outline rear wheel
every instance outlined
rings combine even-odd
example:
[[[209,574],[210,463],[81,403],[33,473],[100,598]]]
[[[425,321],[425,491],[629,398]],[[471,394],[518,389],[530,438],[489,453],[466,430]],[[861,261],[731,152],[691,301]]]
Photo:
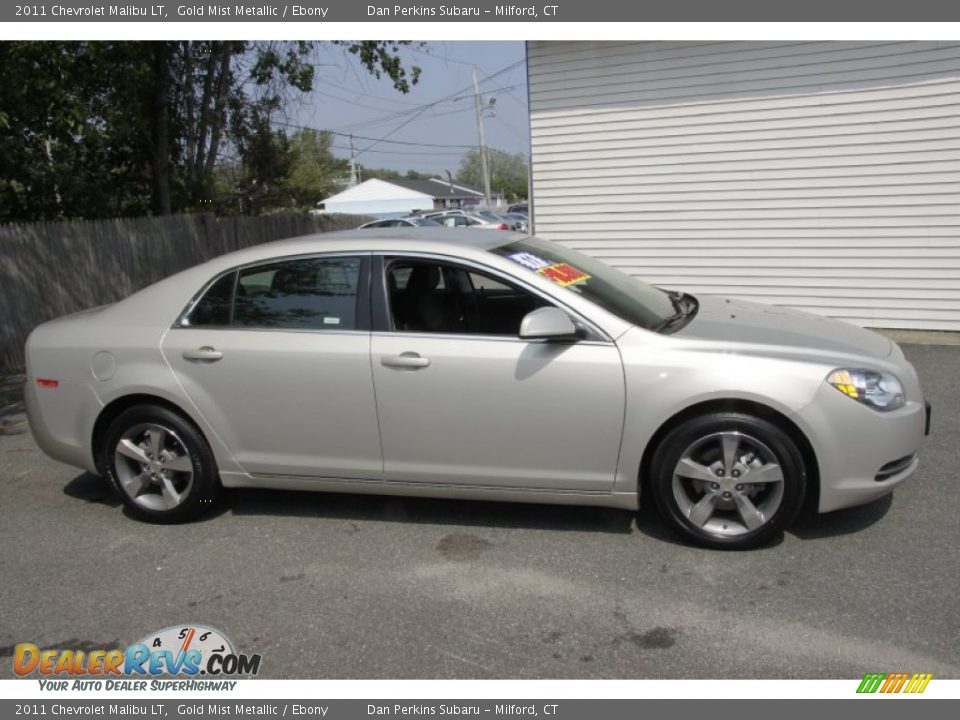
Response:
[[[153,522],[180,522],[191,519],[212,506],[219,492],[220,484],[215,461],[206,441],[197,428],[176,413],[164,407],[153,405],[139,405],[127,409],[111,422],[104,434],[100,450],[100,465],[122,501],[132,514],[141,519]]]
[[[774,423],[750,415],[735,413],[716,413],[688,420],[675,428],[662,440],[653,457],[651,490],[660,514],[681,534],[699,544],[713,548],[744,549],[761,545],[780,533],[796,516],[802,505],[806,487],[806,474],[802,456],[793,440]]]

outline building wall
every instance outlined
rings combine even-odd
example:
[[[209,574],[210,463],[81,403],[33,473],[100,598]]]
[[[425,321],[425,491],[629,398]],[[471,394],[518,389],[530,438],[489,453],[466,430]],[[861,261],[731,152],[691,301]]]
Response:
[[[407,197],[395,198],[367,199],[347,201],[334,200],[324,203],[323,212],[330,214],[348,214],[378,216],[399,216],[408,214],[415,210],[427,211],[434,209],[434,202],[432,198],[424,196],[420,199]]]
[[[795,307],[875,327],[960,330],[960,43],[694,42],[534,42],[528,44],[534,210],[537,234],[581,249],[652,283],[697,293],[722,294]]]

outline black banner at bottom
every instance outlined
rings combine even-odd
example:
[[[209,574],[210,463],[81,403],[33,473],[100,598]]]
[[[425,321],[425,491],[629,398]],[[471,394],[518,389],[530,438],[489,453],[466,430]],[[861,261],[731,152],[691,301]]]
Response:
[[[911,720],[930,720],[958,716],[960,700],[870,697],[845,700],[728,699],[718,700],[617,699],[563,700],[315,700],[160,699],[84,700],[0,700],[0,718],[30,717],[111,718],[169,718],[246,720],[250,718],[274,718],[340,720],[370,720],[374,718],[539,718],[547,720],[629,720],[666,718],[678,714],[689,717],[709,717],[714,720],[776,717],[780,720],[809,720],[812,712],[817,715],[842,713],[845,719],[895,720],[909,712]],[[908,711],[904,702],[912,704]]]

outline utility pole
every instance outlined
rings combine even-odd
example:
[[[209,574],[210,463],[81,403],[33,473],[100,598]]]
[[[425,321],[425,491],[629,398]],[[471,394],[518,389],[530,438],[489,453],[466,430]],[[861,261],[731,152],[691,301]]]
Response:
[[[482,102],[479,90],[477,76],[477,70],[474,65],[473,72],[473,81],[475,92],[476,121],[478,130],[479,146],[485,203],[486,207],[491,207],[490,175],[485,142],[482,114],[483,112]]]
[[[358,183],[358,175],[355,160],[355,152],[354,139],[351,133],[349,137],[350,143],[350,179],[349,186],[354,188]]]

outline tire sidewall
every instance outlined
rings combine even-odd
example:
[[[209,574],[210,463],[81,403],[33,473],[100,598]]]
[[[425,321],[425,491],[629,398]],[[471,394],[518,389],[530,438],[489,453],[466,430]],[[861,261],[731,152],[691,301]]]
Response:
[[[153,405],[138,405],[123,411],[107,426],[100,448],[100,465],[108,482],[131,514],[145,521],[159,523],[176,523],[190,520],[212,506],[219,493],[220,483],[215,461],[207,443],[199,429],[176,413],[164,407]],[[122,488],[115,467],[115,448],[123,434],[133,426],[147,423],[156,423],[172,429],[186,447],[191,461],[193,473],[193,483],[185,499],[175,509],[164,511],[150,510],[135,503]]]
[[[699,545],[716,549],[747,549],[765,544],[781,533],[796,517],[802,507],[807,485],[804,461],[794,441],[778,426],[767,420],[742,413],[713,413],[685,421],[669,432],[659,445],[653,457],[651,487],[655,503],[662,517],[680,534]],[[752,436],[767,445],[774,454],[783,471],[784,479],[784,493],[780,505],[770,520],[761,527],[741,535],[724,538],[709,534],[692,524],[679,508],[673,494],[673,472],[683,452],[699,439],[711,434],[732,431]]]

